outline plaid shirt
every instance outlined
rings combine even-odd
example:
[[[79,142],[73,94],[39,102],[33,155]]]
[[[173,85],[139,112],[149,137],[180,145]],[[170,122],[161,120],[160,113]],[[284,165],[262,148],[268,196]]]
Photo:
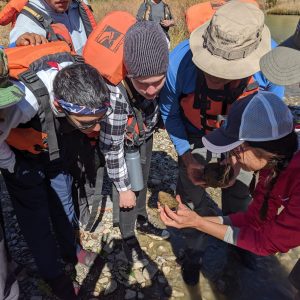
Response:
[[[131,187],[124,156],[124,148],[126,128],[129,115],[132,115],[132,107],[129,105],[127,96],[123,94],[119,87],[108,85],[110,92],[110,101],[112,109],[112,114],[111,114],[101,122],[100,141],[100,147],[105,157],[109,177],[111,178],[118,191],[128,191]],[[138,108],[141,110],[144,122],[146,126],[146,138],[150,137],[153,134],[154,128],[158,121],[159,115],[158,100],[148,100],[144,99],[138,102]]]

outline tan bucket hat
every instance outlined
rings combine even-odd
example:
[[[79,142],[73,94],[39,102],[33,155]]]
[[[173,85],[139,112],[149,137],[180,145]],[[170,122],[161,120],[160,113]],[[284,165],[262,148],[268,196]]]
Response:
[[[193,61],[198,68],[207,73],[213,76],[225,79],[234,80],[248,77],[260,70],[259,61],[262,56],[271,50],[271,37],[269,29],[264,23],[264,14],[258,7],[252,4],[236,0],[228,3],[219,8],[210,21],[199,27],[192,32],[190,39],[190,45],[193,56]]]

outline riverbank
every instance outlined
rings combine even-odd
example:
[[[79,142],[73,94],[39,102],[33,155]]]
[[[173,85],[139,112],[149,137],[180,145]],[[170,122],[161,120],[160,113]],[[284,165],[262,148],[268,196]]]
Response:
[[[144,254],[142,259],[137,259],[130,268],[121,246],[121,237],[118,229],[112,227],[111,201],[105,192],[103,209],[99,213],[99,223],[94,233],[81,231],[80,236],[84,247],[99,254],[93,266],[89,268],[80,264],[76,265],[76,279],[80,287],[80,296],[82,300],[121,300],[125,299],[166,300],[260,300],[268,299],[277,300],[292,300],[295,292],[287,278],[288,274],[300,256],[300,247],[285,253],[267,257],[259,257],[257,261],[257,268],[253,269],[247,267],[242,263],[234,249],[230,251],[228,267],[222,279],[217,286],[209,282],[201,274],[199,284],[192,288],[185,285],[181,276],[182,238],[179,230],[172,230],[170,241],[158,241],[143,235],[137,235]],[[23,267],[17,277],[21,288],[21,300],[57,300],[50,292],[48,288],[38,275],[35,264],[19,229],[9,197],[2,186],[1,198],[6,227],[6,234],[8,245],[12,258]],[[152,222],[158,222],[156,205],[158,191],[173,193],[176,187],[177,169],[177,157],[176,152],[166,132],[162,131],[155,133],[151,170],[148,185],[148,209]],[[210,189],[210,195],[219,203],[220,195],[219,191]],[[296,104],[291,100],[289,104]],[[71,270],[69,265],[66,270]]]

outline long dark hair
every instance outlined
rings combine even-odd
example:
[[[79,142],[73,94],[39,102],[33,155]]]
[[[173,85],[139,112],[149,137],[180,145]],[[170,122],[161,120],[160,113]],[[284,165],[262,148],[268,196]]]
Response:
[[[282,138],[277,140],[262,142],[247,142],[248,145],[254,148],[261,149],[269,154],[270,158],[267,166],[271,171],[265,182],[265,191],[264,200],[262,205],[260,209],[260,216],[261,220],[265,220],[267,215],[268,209],[268,203],[270,194],[280,174],[287,166],[298,148],[298,140],[297,135],[294,131]]]

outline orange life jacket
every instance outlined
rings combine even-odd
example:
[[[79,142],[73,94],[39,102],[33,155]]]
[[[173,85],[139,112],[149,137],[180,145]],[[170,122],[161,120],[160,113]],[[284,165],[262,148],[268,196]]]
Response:
[[[64,25],[59,23],[55,23],[50,16],[41,11],[37,8],[29,3],[28,4],[28,0],[11,0],[3,9],[0,13],[0,25],[5,26],[11,23],[14,27],[18,14],[23,14],[27,16],[46,31],[46,38],[50,41],[65,40],[70,44],[71,38],[68,29]],[[87,36],[89,36],[92,31],[96,26],[96,22],[90,8],[83,2],[79,0],[75,0],[78,4],[79,14],[82,20]]]
[[[114,85],[118,85],[127,100],[132,110],[132,114],[128,116],[127,128],[126,129],[125,138],[128,143],[132,143],[137,146],[143,143],[145,138],[145,125],[143,122],[142,114],[134,105],[135,98],[139,96],[131,85],[129,81],[125,80],[126,74],[126,69],[123,62],[124,40],[125,35],[129,28],[136,22],[136,18],[127,12],[119,11],[114,11],[105,16],[98,24],[97,26],[89,37],[83,51],[83,56],[86,62],[90,64],[98,70],[101,75]]]
[[[98,70],[102,76],[114,85],[118,85],[126,76],[126,70],[123,61],[124,39],[127,30],[136,22],[136,18],[127,12],[119,11],[114,11],[105,16],[98,24],[89,37],[83,51],[83,56],[86,62],[90,64]]]
[[[188,28],[189,33],[190,33],[200,26],[204,24],[206,22],[210,20],[218,8],[230,0],[214,0],[210,1],[196,4],[188,8],[185,15],[186,19],[186,23]],[[252,3],[258,6],[258,3],[254,0],[238,0],[244,2]]]
[[[212,90],[208,88],[202,71],[198,70],[196,88],[195,92],[188,95],[184,95],[180,100],[180,104],[183,116],[189,123],[199,130],[203,129],[207,133],[221,126],[229,110],[232,103],[258,91],[258,85],[254,80],[253,76],[244,79],[232,81],[226,85],[222,91],[218,90]]]
[[[21,124],[16,128],[12,129],[7,139],[7,143],[12,147],[21,151],[26,151],[33,154],[38,154],[44,152],[49,152],[50,161],[59,158],[59,150],[56,131],[58,126],[55,122],[54,115],[51,108],[49,92],[42,80],[38,77],[37,72],[43,70],[50,69],[54,64],[58,64],[64,62],[72,62],[83,61],[83,59],[71,52],[68,44],[62,41],[58,41],[50,43],[34,46],[27,46],[4,49],[8,59],[9,77],[21,81],[35,96],[39,104],[39,110],[35,117],[25,124]]]

